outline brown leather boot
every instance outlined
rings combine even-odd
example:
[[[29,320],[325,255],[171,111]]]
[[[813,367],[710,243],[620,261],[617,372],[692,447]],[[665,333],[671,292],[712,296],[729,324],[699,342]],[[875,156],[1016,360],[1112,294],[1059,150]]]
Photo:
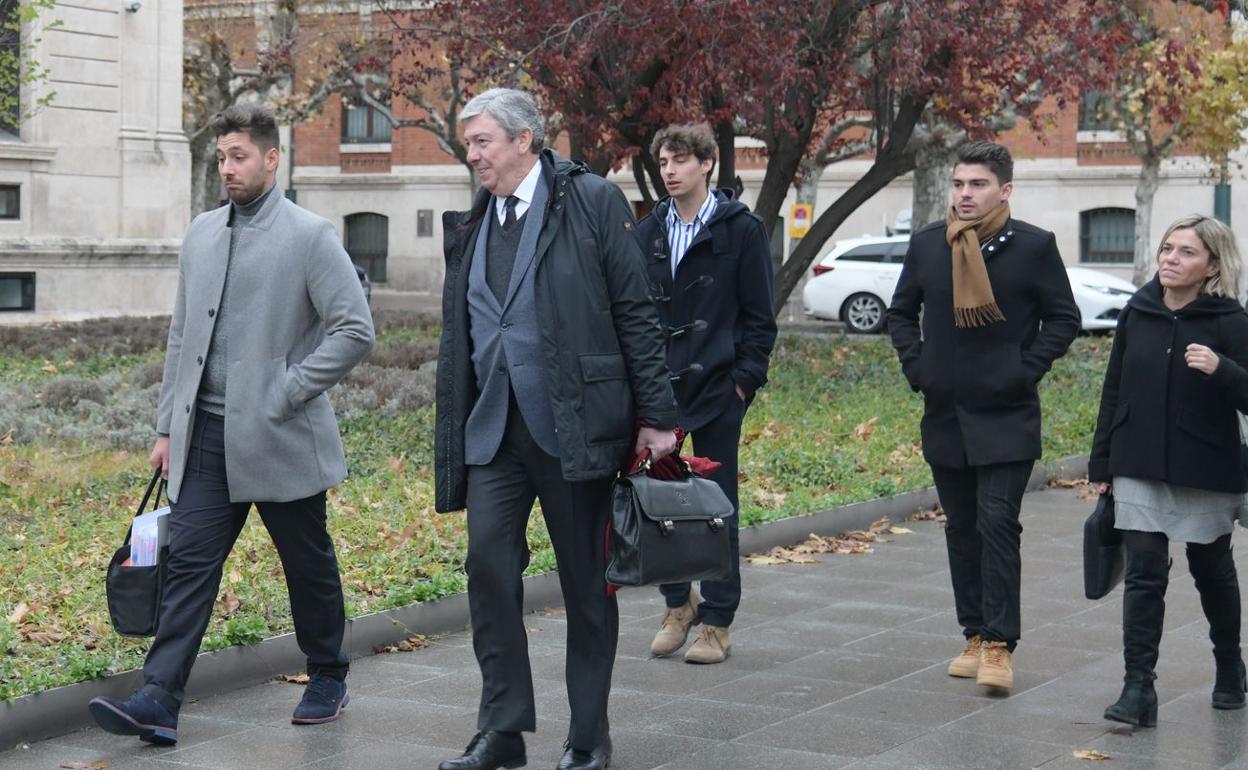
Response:
[[[701,602],[701,596],[695,588],[690,591],[688,602],[680,607],[667,609],[662,619],[661,628],[654,638],[650,648],[653,656],[664,657],[674,654],[685,644],[689,630],[701,621],[696,611]]]
[[[1013,672],[1012,657],[1006,642],[990,641],[984,641],[981,648],[981,656],[977,676],[977,684],[981,685],[1006,689],[1013,688]]]
[[[713,664],[722,662],[728,657],[731,647],[730,629],[725,627],[703,624],[697,639],[685,656],[685,662],[695,664]]]
[[[981,654],[982,638],[976,634],[966,640],[965,648],[960,655],[951,661],[948,667],[948,675],[953,677],[972,678],[977,676],[979,668]]]

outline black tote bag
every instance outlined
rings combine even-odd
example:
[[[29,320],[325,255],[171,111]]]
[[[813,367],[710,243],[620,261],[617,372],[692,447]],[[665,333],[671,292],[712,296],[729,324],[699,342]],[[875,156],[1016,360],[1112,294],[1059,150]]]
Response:
[[[106,592],[110,618],[115,631],[122,636],[143,637],[153,636],[156,632],[160,603],[162,598],[167,548],[161,548],[156,566],[122,566],[129,558],[133,522],[128,530],[122,547],[116,550],[108,566],[106,576]],[[155,489],[156,493],[151,510],[157,510],[165,485],[157,469],[135,514],[135,518],[144,513]]]
[[[1106,493],[1101,495],[1094,510],[1085,522],[1083,536],[1084,583],[1086,598],[1095,600],[1104,597],[1122,580],[1124,569],[1124,549],[1121,534],[1115,527],[1114,500],[1112,493]]]
[[[691,474],[679,480],[660,480],[638,473],[617,478],[612,489],[612,517],[609,538],[609,559],[606,575],[607,582],[617,585],[637,586],[727,578],[732,571],[728,518],[735,515],[734,508],[720,487],[713,481]]]

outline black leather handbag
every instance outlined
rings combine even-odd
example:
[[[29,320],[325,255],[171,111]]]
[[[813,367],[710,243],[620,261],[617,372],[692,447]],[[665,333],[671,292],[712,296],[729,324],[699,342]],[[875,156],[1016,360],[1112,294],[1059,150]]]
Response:
[[[735,515],[734,508],[717,483],[690,473],[679,480],[654,479],[640,472],[632,475],[622,475],[615,481],[612,491],[612,515],[606,580],[615,585],[637,586],[727,578],[733,570],[729,538],[730,517]]]
[[[167,548],[162,548],[156,566],[132,566],[124,564],[131,556],[130,544],[133,522],[127,532],[123,546],[115,551],[106,571],[106,593],[110,618],[115,631],[122,636],[146,637],[155,635],[163,589]],[[157,510],[166,485],[157,469],[135,514],[136,518],[144,513],[155,489],[156,494],[152,504],[152,510]]]
[[[1122,580],[1124,569],[1124,548],[1120,531],[1115,529],[1114,500],[1112,493],[1101,494],[1093,513],[1085,521],[1083,535],[1083,553],[1085,596],[1089,599],[1099,599],[1105,596]]]

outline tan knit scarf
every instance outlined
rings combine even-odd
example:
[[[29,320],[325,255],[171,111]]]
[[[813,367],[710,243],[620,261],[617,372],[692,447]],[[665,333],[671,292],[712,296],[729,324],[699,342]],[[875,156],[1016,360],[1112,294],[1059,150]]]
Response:
[[[1004,201],[980,219],[964,220],[958,218],[956,208],[951,205],[947,217],[946,240],[952,251],[953,300],[955,325],[960,328],[977,327],[1005,319],[995,300],[980,245],[1003,229],[1010,216],[1009,203]]]

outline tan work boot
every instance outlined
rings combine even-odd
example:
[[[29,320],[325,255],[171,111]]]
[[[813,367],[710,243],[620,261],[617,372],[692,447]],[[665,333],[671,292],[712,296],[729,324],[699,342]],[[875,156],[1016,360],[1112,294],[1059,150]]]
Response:
[[[713,664],[722,662],[727,658],[731,648],[730,629],[725,627],[703,624],[697,639],[685,656],[685,662],[695,664]]]
[[[1013,687],[1013,671],[1012,656],[1005,642],[985,641],[982,645],[976,684],[1007,689]]]
[[[976,677],[980,663],[982,638],[977,634],[966,640],[966,645],[962,653],[950,662],[948,669],[948,675],[953,677],[970,678]]]
[[[691,589],[688,601],[679,608],[667,608],[662,620],[661,628],[652,641],[651,654],[657,657],[665,657],[676,653],[686,642],[688,633],[692,626],[701,622],[696,611],[701,602],[701,597],[696,589]]]

